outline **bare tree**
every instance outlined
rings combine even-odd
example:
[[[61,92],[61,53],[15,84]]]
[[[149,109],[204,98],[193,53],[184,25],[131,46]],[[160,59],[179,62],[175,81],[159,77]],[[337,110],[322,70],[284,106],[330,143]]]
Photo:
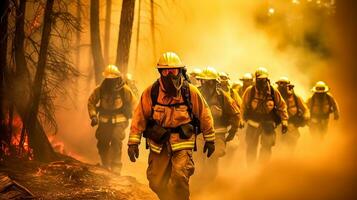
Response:
[[[7,65],[7,47],[8,39],[7,35],[8,29],[8,17],[9,1],[7,0],[4,0],[0,1],[0,36],[1,34],[0,43],[0,149],[2,145],[5,142],[9,141],[9,138],[7,134],[6,136],[7,130],[6,132],[5,118],[6,110],[4,105],[5,95],[4,96],[5,88],[5,77]],[[0,150],[0,157],[2,153]]]
[[[130,46],[131,40],[132,30],[134,15],[135,4],[135,0],[123,0],[121,12],[121,15],[119,27],[119,33],[117,51],[116,64],[120,69],[123,73],[127,73],[128,69],[128,65]]]
[[[90,30],[91,42],[92,52],[94,64],[95,78],[96,84],[99,84],[102,78],[100,74],[104,67],[105,66],[104,61],[102,54],[102,49],[100,39],[99,18],[99,0],[91,0],[90,11]]]
[[[53,9],[54,0],[47,0],[45,10],[44,18],[43,22],[44,22],[41,40],[40,50],[38,62],[32,92],[33,90],[33,99],[31,103],[30,113],[28,120],[28,126],[30,130],[34,129],[37,125],[37,117],[39,109],[40,101],[45,73],[46,64],[47,60],[47,55],[50,38],[51,29],[53,17],[52,15]],[[33,149],[35,158],[40,160],[47,161],[53,160],[56,156],[54,151],[46,136],[41,134],[32,133],[29,138],[29,143],[31,148]]]
[[[136,68],[138,64],[138,58],[139,48],[140,32],[141,15],[141,0],[138,0],[138,12],[137,16],[138,14],[137,27],[136,40],[135,57],[135,63],[134,67]]]
[[[150,26],[152,41],[153,49],[153,53],[154,59],[158,58],[156,56],[156,44],[155,27],[155,9],[154,4],[155,6],[154,0],[150,0],[150,12],[151,10],[150,14],[151,18],[150,21]]]
[[[109,62],[109,43],[110,39],[111,23],[111,16],[112,0],[106,0],[106,11],[105,24],[104,47],[104,60],[107,65]]]

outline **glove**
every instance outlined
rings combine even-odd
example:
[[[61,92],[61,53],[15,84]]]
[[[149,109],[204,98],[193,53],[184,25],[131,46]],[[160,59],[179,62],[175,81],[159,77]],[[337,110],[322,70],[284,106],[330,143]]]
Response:
[[[205,142],[204,148],[203,151],[205,154],[207,150],[207,157],[210,157],[213,153],[215,150],[215,146],[214,142]]]
[[[139,149],[137,144],[131,144],[133,145],[129,145],[128,148],[128,155],[131,161],[131,162],[135,162],[136,160],[139,156]]]
[[[243,120],[240,120],[239,123],[238,127],[241,129],[243,129],[245,125]]]
[[[93,127],[97,125],[98,123],[98,118],[95,116],[91,118],[91,126]]]
[[[334,115],[334,120],[338,120],[339,119],[339,115],[337,114]]]
[[[285,134],[288,130],[288,126],[287,122],[282,122],[282,134]]]
[[[236,134],[236,130],[233,130],[231,129],[228,134],[228,135],[225,139],[226,142],[228,142],[234,139],[234,138]]]

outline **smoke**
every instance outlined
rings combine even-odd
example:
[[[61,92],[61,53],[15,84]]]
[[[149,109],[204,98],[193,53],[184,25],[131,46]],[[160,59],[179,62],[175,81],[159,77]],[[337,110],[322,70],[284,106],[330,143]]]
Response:
[[[328,83],[341,108],[341,118],[339,122],[331,121],[330,130],[324,142],[320,145],[312,141],[307,128],[301,129],[301,137],[294,157],[279,153],[275,150],[273,159],[269,164],[251,169],[246,169],[243,148],[237,148],[239,152],[229,160],[223,160],[220,167],[219,175],[216,181],[199,190],[192,190],[193,199],[315,199],[354,199],[353,189],[356,183],[356,141],[354,129],[354,103],[355,69],[351,68],[356,64],[353,55],[357,50],[352,45],[355,41],[356,30],[352,29],[355,16],[346,19],[346,11],[353,11],[351,4],[336,3],[336,15],[321,14],[318,9],[310,9],[303,5],[287,5],[289,1],[228,0],[222,1],[187,0],[179,1],[170,1],[158,0],[156,8],[157,56],[166,51],[176,51],[186,65],[201,67],[211,66],[230,74],[232,80],[237,80],[246,72],[253,72],[258,67],[262,66],[268,68],[273,82],[281,76],[288,76],[295,85],[295,91],[306,99],[310,94],[311,87],[317,80],[323,80]],[[67,148],[82,157],[83,160],[93,163],[99,162],[95,147],[94,128],[90,127],[86,109],[87,99],[94,86],[90,79],[92,71],[89,62],[82,62],[82,72],[87,75],[81,82],[77,107],[74,109],[70,103],[61,101],[61,105],[69,105],[69,110],[61,109],[58,114],[59,132],[58,137],[64,141]],[[135,36],[132,40],[129,69],[138,83],[140,88],[144,89],[158,77],[155,67],[157,58],[153,58],[150,31],[148,5],[144,6],[139,43],[139,60],[135,67]],[[145,173],[147,153],[142,143],[140,158],[136,164],[129,163],[126,154],[126,142],[124,141],[123,150],[124,174],[133,176],[146,183]],[[112,23],[119,23],[120,13],[114,12]],[[111,43],[116,44],[117,29],[113,29]],[[112,55],[115,50],[115,44],[111,49]],[[121,5],[113,5],[116,10]],[[135,23],[133,32],[137,31]],[[91,57],[83,56],[89,61]],[[296,15],[297,19],[291,17]]]

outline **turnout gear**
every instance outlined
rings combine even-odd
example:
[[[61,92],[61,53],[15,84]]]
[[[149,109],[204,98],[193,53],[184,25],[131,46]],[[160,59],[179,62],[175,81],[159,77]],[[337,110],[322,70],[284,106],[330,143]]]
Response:
[[[92,126],[98,125],[95,136],[97,140],[97,147],[103,167],[110,168],[115,172],[119,174],[122,166],[121,157],[122,142],[125,137],[125,132],[124,132],[128,125],[128,120],[131,118],[133,105],[135,104],[135,99],[133,94],[129,87],[126,85],[120,76],[120,73],[115,66],[110,65],[103,71],[103,76],[107,77],[103,80],[102,84],[95,89],[90,96],[88,102],[88,111]]]
[[[158,63],[157,64],[157,69],[162,69],[179,68],[184,68],[185,66],[182,62],[178,55],[176,53],[172,52],[167,52],[163,54],[162,55],[159,59]]]
[[[325,85],[320,83],[318,87],[314,87],[316,92],[307,100],[307,104],[310,110],[310,112],[311,118],[309,122],[310,132],[313,136],[319,139],[323,139],[324,135],[325,135],[328,129],[329,118],[330,114],[334,114],[334,120],[338,120],[340,115],[340,111],[337,103],[335,99],[330,93],[321,91],[329,91],[329,89],[324,88],[319,86]]]
[[[195,147],[196,135],[201,132],[205,141],[209,141],[213,142],[215,139],[215,134],[213,126],[213,119],[205,101],[196,87],[182,79],[182,85],[177,91],[177,96],[170,95],[172,88],[165,87],[162,73],[160,78],[143,92],[139,103],[135,110],[132,121],[128,143],[129,147],[132,145],[140,145],[142,135],[146,138],[146,145],[150,150],[147,174],[150,188],[157,194],[160,199],[189,199],[189,180],[194,171],[194,166],[192,158],[192,151]],[[160,59],[158,63],[159,70],[184,67],[177,57],[169,52],[164,54]]]
[[[211,111],[213,116],[216,133],[215,144],[215,153],[207,160],[204,155],[200,155],[201,163],[203,167],[200,175],[204,177],[208,181],[213,179],[216,177],[218,170],[219,159],[226,154],[226,135],[230,132],[230,137],[234,137],[238,129],[240,118],[240,112],[238,104],[222,88],[218,87],[218,79],[216,71],[209,68],[207,68],[204,70],[207,75],[202,82],[202,86],[200,87],[200,91],[207,101],[208,106]],[[203,141],[199,140],[202,144],[198,144],[203,147]],[[210,166],[210,168],[205,168],[205,166]],[[203,166],[203,162],[206,162]]]
[[[267,70],[260,68],[255,72],[256,80],[256,84],[247,88],[243,96],[243,102],[241,108],[243,118],[247,123],[248,125],[246,133],[247,152],[247,163],[250,164],[256,160],[257,146],[260,138],[261,144],[260,155],[259,159],[262,161],[268,160],[271,156],[272,148],[275,143],[275,129],[278,124],[282,123],[282,129],[285,133],[287,124],[288,117],[286,104],[278,90],[272,87],[269,82]],[[259,87],[258,84],[262,84]],[[257,81],[262,81],[261,83]]]

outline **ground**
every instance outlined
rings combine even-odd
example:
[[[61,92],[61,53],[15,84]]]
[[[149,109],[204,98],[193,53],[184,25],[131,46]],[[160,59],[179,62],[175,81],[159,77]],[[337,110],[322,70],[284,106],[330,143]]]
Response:
[[[0,175],[7,176],[25,188],[30,192],[38,199],[49,199],[53,200],[58,199],[115,199],[126,200],[133,199],[138,200],[142,199],[144,200],[156,199],[155,195],[150,190],[147,186],[138,182],[135,178],[128,176],[118,176],[99,166],[86,164],[72,159],[64,159],[66,160],[49,163],[41,163],[33,161],[5,160],[0,162]],[[0,199],[3,199],[3,194],[0,190]]]

